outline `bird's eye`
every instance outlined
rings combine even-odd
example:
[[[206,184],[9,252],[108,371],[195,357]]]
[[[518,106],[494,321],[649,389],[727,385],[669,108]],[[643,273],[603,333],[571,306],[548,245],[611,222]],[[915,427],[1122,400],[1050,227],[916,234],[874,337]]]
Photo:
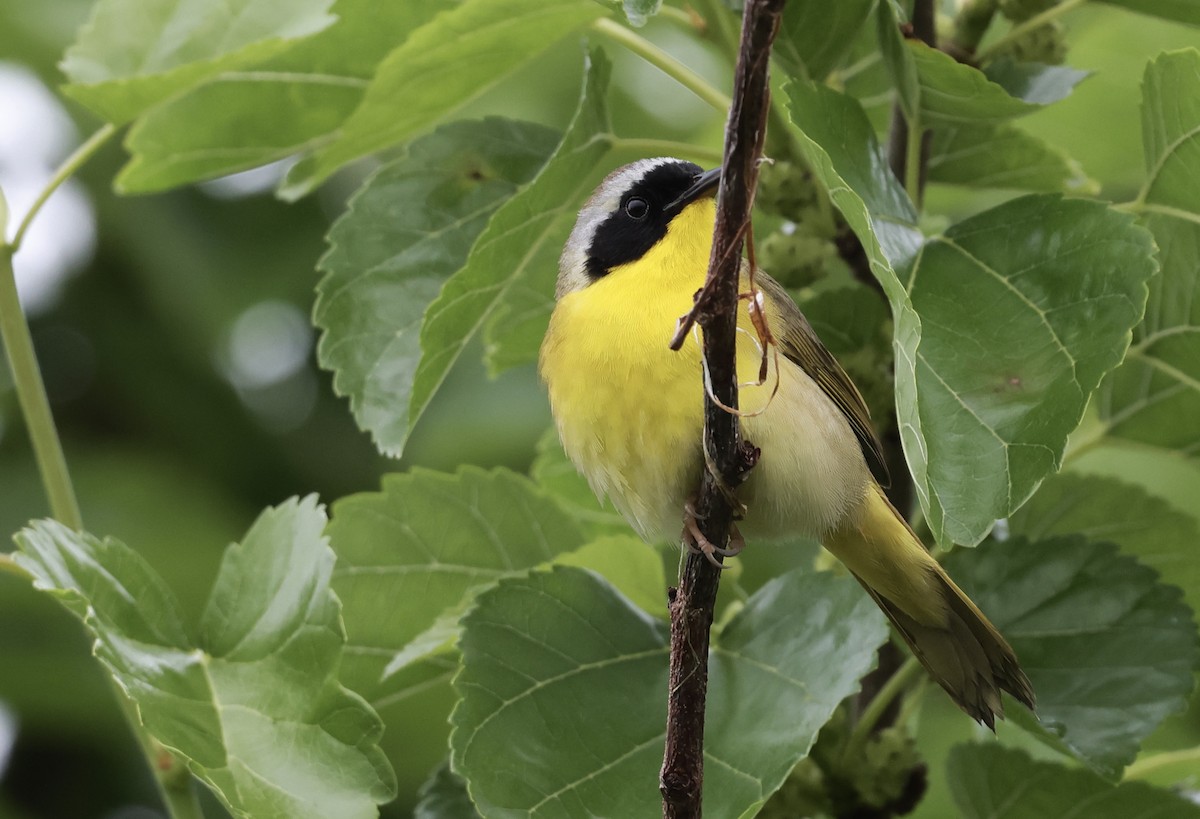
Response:
[[[642,219],[649,213],[649,206],[645,199],[636,197],[632,197],[624,205],[625,212],[633,219]]]

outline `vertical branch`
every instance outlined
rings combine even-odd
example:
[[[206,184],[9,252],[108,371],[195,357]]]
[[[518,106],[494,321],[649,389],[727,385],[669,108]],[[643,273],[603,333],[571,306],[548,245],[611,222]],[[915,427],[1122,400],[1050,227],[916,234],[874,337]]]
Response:
[[[713,394],[705,397],[704,451],[707,465],[694,510],[703,534],[713,545],[726,546],[737,500],[731,495],[757,461],[758,450],[741,439],[738,418],[714,403],[713,398],[728,407],[737,408],[736,330],[740,264],[769,108],[768,66],[771,44],[777,31],[785,0],[748,0],[745,5],[733,100],[726,129],[724,161],[708,277],[691,312],[682,319],[678,341],[693,320],[703,329],[703,348]],[[664,818],[700,817],[703,782],[703,744],[709,638],[720,571],[703,556],[690,554],[671,598],[671,643],[666,740],[660,779]]]

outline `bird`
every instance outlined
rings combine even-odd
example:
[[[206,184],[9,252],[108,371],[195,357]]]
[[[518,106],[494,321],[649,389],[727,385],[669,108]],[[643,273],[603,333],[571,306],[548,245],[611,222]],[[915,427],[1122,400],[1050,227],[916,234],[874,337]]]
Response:
[[[610,172],[582,207],[560,257],[554,305],[537,364],[563,449],[598,496],[608,498],[636,532],[649,543],[668,542],[682,531],[684,542],[712,554],[713,546],[697,536],[689,503],[704,471],[702,356],[698,330],[685,335],[679,351],[668,347],[677,325],[705,281],[712,244],[720,169],[708,171],[681,159],[662,157],[636,161]],[[938,563],[886,497],[883,452],[862,396],[780,283],[741,260],[740,289],[749,292],[752,277],[756,297],[739,301],[737,359],[741,429],[745,438],[761,451],[756,465],[736,495],[745,507],[738,534],[749,541],[802,536],[820,541],[862,585],[931,676],[970,717],[991,727],[1003,713],[1001,690],[1033,710],[1034,692],[1011,646]],[[755,303],[765,312],[768,334],[755,329],[750,312]]]

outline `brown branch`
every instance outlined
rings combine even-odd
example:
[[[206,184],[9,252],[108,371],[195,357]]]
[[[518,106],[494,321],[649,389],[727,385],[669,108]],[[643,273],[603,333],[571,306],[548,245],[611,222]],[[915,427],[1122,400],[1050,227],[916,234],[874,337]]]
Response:
[[[734,409],[738,406],[735,349],[740,260],[757,178],[757,165],[764,139],[769,105],[768,67],[771,44],[778,29],[785,0],[748,0],[745,5],[732,104],[726,129],[725,150],[709,275],[690,313],[680,321],[681,330],[695,321],[703,331],[703,344],[713,395],[705,397],[704,445],[707,465],[694,508],[703,535],[717,547],[726,547],[734,515],[732,489],[741,484],[757,459],[758,450],[741,439],[737,416],[720,408],[712,398]],[[701,817],[703,781],[703,739],[709,638],[720,571],[701,555],[690,554],[671,598],[671,647],[665,751],[660,780],[664,818],[676,819]]]

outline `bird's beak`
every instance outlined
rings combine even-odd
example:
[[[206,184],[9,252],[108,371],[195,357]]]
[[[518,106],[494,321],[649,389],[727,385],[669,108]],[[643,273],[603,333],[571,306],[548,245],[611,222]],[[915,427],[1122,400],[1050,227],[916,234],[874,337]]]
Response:
[[[704,172],[698,176],[690,187],[666,207],[666,213],[673,215],[678,213],[691,203],[705,196],[715,196],[721,177],[721,167]]]

